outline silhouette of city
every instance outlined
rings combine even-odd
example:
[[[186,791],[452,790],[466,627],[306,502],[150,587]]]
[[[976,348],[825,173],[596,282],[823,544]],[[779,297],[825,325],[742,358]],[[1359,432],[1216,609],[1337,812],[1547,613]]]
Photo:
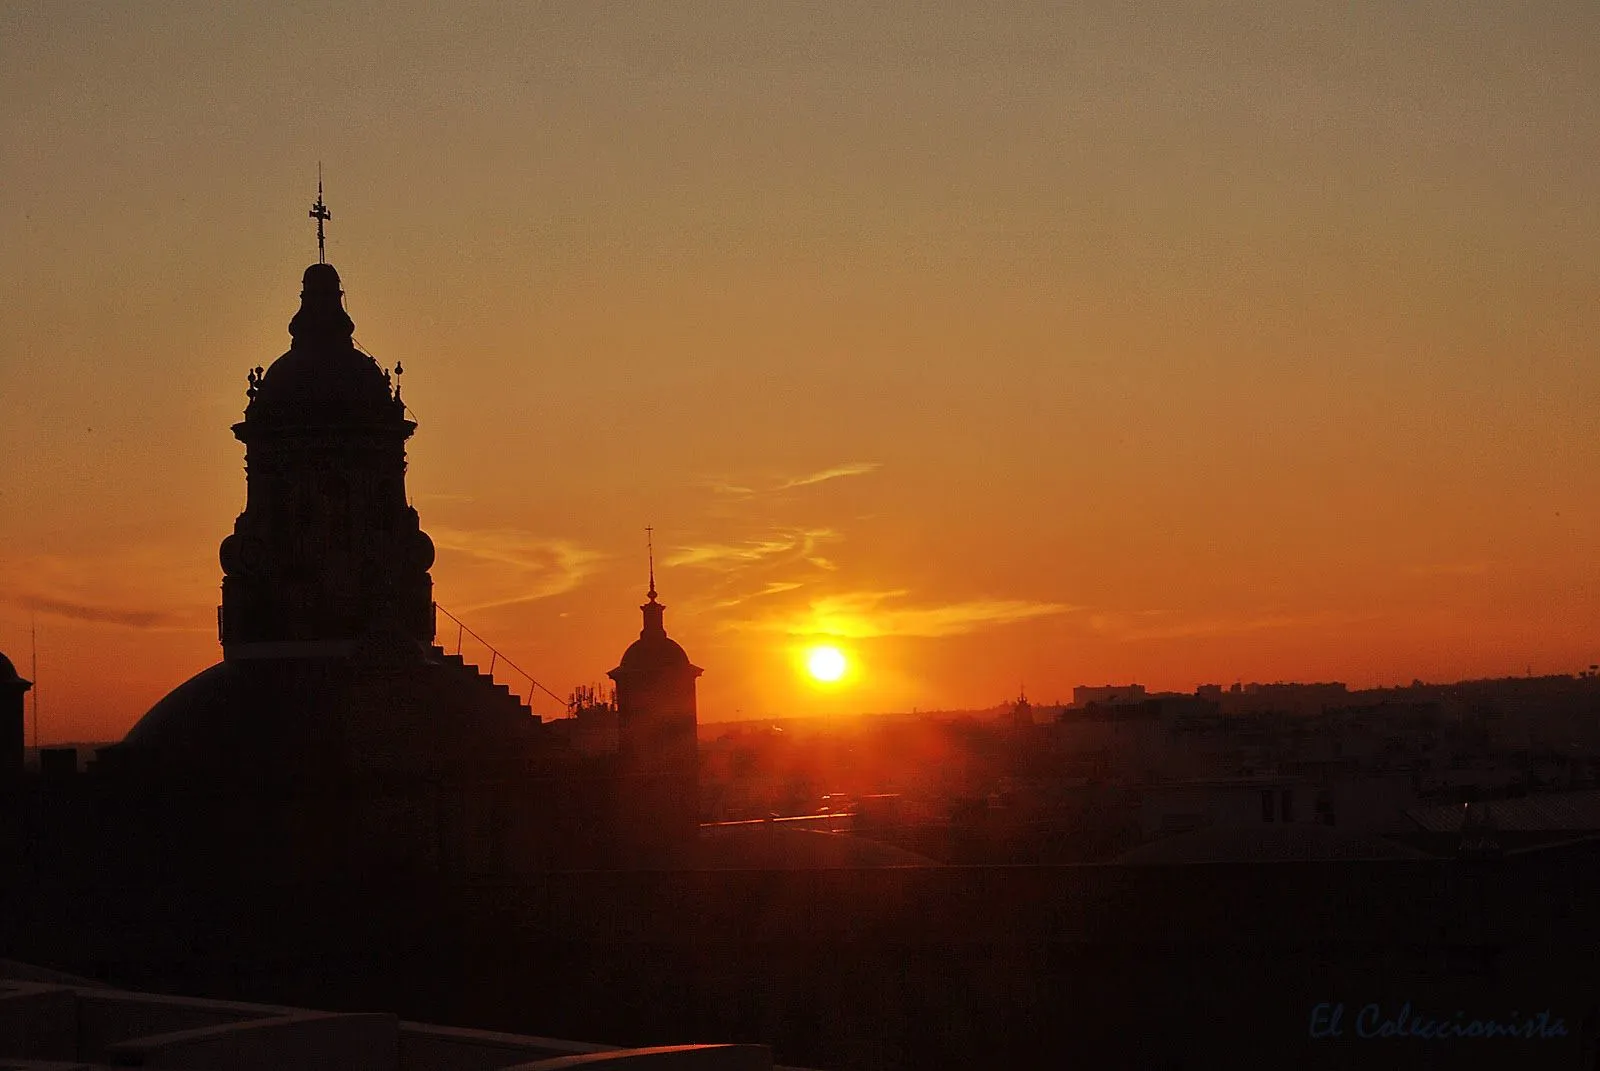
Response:
[[[1018,696],[990,710],[698,725],[696,664],[667,633],[652,543],[644,548],[642,628],[600,686],[575,690],[567,717],[544,722],[511,688],[441,644],[430,571],[435,548],[406,492],[406,444],[415,431],[394,369],[357,348],[339,273],[321,257],[305,271],[287,353],[248,372],[244,416],[231,430],[245,448],[247,503],[221,544],[220,661],[171,689],[119,742],[93,748],[26,747],[28,681],[0,656],[0,772],[4,796],[5,954],[35,964],[0,991],[0,1023],[30,1023],[10,1056],[123,1063],[192,1050],[140,1039],[207,1023],[206,1053],[288,1015],[294,1046],[410,1047],[414,1059],[442,1036],[393,1017],[517,1034],[518,1040],[470,1042],[560,1060],[603,1055],[553,1035],[631,1046],[733,1043],[648,1056],[682,1066],[767,1066],[771,1058],[837,1068],[1017,1066],[1115,1059],[1119,1066],[1179,1066],[1197,1044],[1239,1062],[1422,1067],[1414,1047],[1362,1045],[1369,1037],[1454,1038],[1449,1066],[1590,1066],[1600,1034],[1585,941],[1600,916],[1600,674],[1577,674],[1354,690],[1340,683],[1207,685],[1185,694],[1114,684],[1076,687],[1070,703]],[[48,998],[82,1016],[114,999],[134,1023],[114,1046],[44,1030],[31,1003]],[[129,990],[185,993],[184,1014]],[[256,1006],[391,1013],[381,1021]]]

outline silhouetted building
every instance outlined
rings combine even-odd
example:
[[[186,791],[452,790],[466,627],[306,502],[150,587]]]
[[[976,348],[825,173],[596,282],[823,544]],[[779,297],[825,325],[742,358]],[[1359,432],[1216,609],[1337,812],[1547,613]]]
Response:
[[[33,684],[19,676],[13,664],[4,654],[0,652],[0,787],[18,782],[23,774],[25,751],[25,719],[24,696]]]
[[[1316,715],[1349,702],[1349,693],[1345,684],[1338,682],[1321,683],[1247,683],[1241,688],[1237,686],[1220,695],[1221,708],[1225,714],[1252,712],[1273,712],[1300,715]]]
[[[569,717],[550,723],[551,730],[560,734],[569,747],[581,754],[591,756],[614,756],[618,751],[618,715],[613,695],[603,694],[594,686],[583,686],[574,690],[568,701]]]
[[[284,654],[348,656],[356,639],[378,629],[425,645],[435,636],[430,569],[435,551],[405,493],[405,443],[415,429],[391,375],[353,344],[353,323],[343,308],[339,277],[331,265],[318,263],[305,271],[301,306],[288,327],[294,343],[269,369],[252,371],[244,420],[233,426],[233,434],[246,445],[247,504],[219,551],[225,575],[218,637],[228,658],[271,657]]]
[[[616,684],[619,779],[626,841],[636,849],[664,841],[679,845],[694,842],[699,827],[696,681],[703,671],[692,664],[683,648],[666,634],[663,621],[665,606],[657,601],[652,565],[648,601],[640,607],[644,623],[638,639],[626,649],[618,666],[607,674]]]
[[[1030,729],[1034,724],[1034,711],[1033,707],[1024,694],[1020,694],[1014,702],[1009,713],[1009,718],[1012,728],[1019,730]]]
[[[320,262],[305,270],[300,308],[290,323],[291,348],[267,368],[251,370],[244,418],[232,431],[246,446],[247,503],[219,552],[224,574],[219,630],[224,660],[180,686],[153,707],[129,732],[114,760],[233,781],[240,777],[278,787],[307,777],[342,777],[353,771],[441,781],[524,775],[538,743],[539,722],[509,690],[431,644],[435,630],[429,570],[435,551],[405,493],[405,443],[415,429],[391,375],[355,346],[336,269]]]
[[[1147,694],[1145,687],[1137,683],[1123,686],[1110,685],[1094,686],[1076,686],[1073,690],[1073,702],[1075,706],[1082,707],[1092,704],[1123,704],[1137,702],[1143,700]]]
[[[108,844],[144,862],[163,856],[183,866],[232,865],[306,872],[376,865],[449,872],[498,872],[619,863],[618,811],[657,807],[654,795],[618,789],[617,758],[576,754],[503,684],[435,645],[431,569],[434,549],[405,493],[405,443],[414,431],[392,374],[355,346],[336,270],[320,262],[306,270],[290,348],[269,367],[251,370],[244,419],[232,429],[246,448],[247,501],[219,553],[224,574],[218,631],[224,657],[155,704],[118,745],[99,751],[77,812],[66,806],[53,812],[63,846],[78,842],[67,826],[75,813]],[[673,750],[658,768],[677,779],[667,812],[644,811],[630,828],[630,840],[645,840],[652,823],[695,813],[693,763],[684,764],[682,739],[663,727],[686,721],[693,751],[693,679],[684,702],[670,672],[642,677],[645,749],[633,748],[634,766],[655,772],[648,742]]]

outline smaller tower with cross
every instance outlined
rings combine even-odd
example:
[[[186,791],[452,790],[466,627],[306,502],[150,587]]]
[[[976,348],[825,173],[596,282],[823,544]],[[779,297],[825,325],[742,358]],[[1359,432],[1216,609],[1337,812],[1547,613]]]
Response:
[[[703,671],[691,663],[683,648],[666,634],[663,618],[666,607],[658,601],[653,571],[653,528],[646,528],[649,569],[648,601],[640,607],[643,619],[640,634],[608,676],[615,682],[619,730],[618,767],[623,846],[636,860],[681,851],[696,840],[699,819],[696,681]]]

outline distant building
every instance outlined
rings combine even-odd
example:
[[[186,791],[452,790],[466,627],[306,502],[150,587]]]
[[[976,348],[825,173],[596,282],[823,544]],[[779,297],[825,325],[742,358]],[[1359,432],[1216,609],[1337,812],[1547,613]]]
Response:
[[[1351,702],[1351,697],[1345,684],[1338,682],[1322,683],[1251,683],[1234,687],[1219,696],[1206,694],[1206,698],[1219,699],[1224,713],[1283,713],[1304,716],[1317,715]]]
[[[1142,822],[1147,835],[1216,827],[1238,828],[1317,821],[1301,779],[1292,777],[1254,776],[1174,781],[1148,787],[1144,790]]]
[[[550,723],[550,730],[564,734],[570,747],[581,754],[593,756],[615,755],[619,748],[619,727],[614,695],[602,695],[599,690],[590,685],[575,690],[569,698],[568,705],[569,717]]]
[[[1418,805],[1407,810],[1406,817],[1417,835],[1415,839],[1441,851],[1460,850],[1480,852],[1490,846],[1519,849],[1600,837],[1600,789],[1537,794],[1486,801]]]
[[[1013,703],[1009,712],[1009,723],[1013,729],[1021,730],[1031,728],[1035,722],[1033,705],[1028,701],[1025,694],[1019,693],[1018,697]]]
[[[1073,690],[1073,706],[1083,707],[1093,704],[1124,704],[1142,701],[1148,695],[1145,686],[1138,684],[1121,685],[1107,685],[1098,686],[1076,686]]]

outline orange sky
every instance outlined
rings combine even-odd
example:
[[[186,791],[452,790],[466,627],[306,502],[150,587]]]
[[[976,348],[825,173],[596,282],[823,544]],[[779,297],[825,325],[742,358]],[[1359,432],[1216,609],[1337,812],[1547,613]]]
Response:
[[[1338,679],[1354,684],[1575,669],[1600,660],[1600,507],[1595,266],[1600,263],[1600,9],[1590,2],[1320,4],[1310,0],[1131,15],[1128,5],[1000,5],[444,4],[17,4],[0,18],[0,648],[26,666],[30,613],[37,614],[45,740],[118,737],[163,692],[216,659],[217,546],[243,502],[242,446],[232,439],[250,369],[284,351],[302,269],[316,254],[307,218],[319,158],[328,176],[331,246],[361,343],[387,365],[404,360],[406,397],[419,416],[408,487],[437,545],[437,598],[558,692],[600,679],[638,630],[644,525],[655,524],[668,627],[702,667],[701,718],[993,705],[1025,685],[1046,702],[1078,683]],[[832,633],[857,661],[847,682],[823,691],[797,674],[796,646]]]

